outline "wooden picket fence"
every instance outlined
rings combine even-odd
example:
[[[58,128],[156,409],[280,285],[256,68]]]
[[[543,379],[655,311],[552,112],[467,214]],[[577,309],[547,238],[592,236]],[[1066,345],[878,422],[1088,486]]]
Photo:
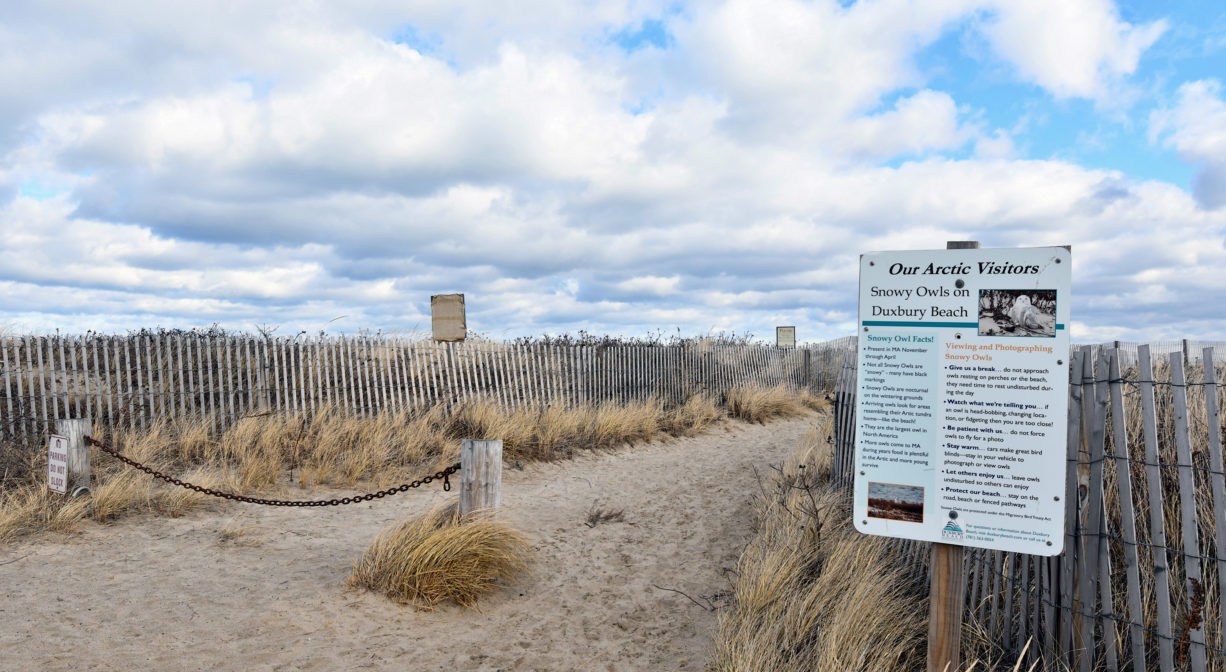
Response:
[[[1136,346],[1135,366],[1121,366],[1129,351],[1112,345],[1076,347],[1071,354],[1065,550],[1054,558],[968,548],[964,572],[967,617],[997,647],[996,653],[1010,665],[1029,640],[1026,667],[1039,660],[1082,672],[1093,670],[1184,670],[1222,672],[1226,667],[1226,477],[1223,469],[1221,365],[1211,346],[1195,352],[1169,347],[1165,358],[1154,362],[1149,345]],[[836,383],[834,480],[850,492],[854,476],[855,354],[847,355]],[[919,572],[926,571],[930,548],[925,542],[894,540],[900,559]]]
[[[30,336],[0,338],[0,439],[21,442],[42,442],[57,417],[91,417],[99,428],[143,428],[163,417],[206,417],[220,430],[243,417],[264,413],[312,413],[331,407],[366,415],[484,399],[512,408],[657,399],[678,404],[693,394],[706,393],[719,398],[740,384],[831,390],[844,349],[854,346],[854,337],[793,350],[758,345],[731,346],[710,344],[566,346],[547,344],[520,345],[487,341],[444,343],[386,335],[348,335],[282,338],[203,331],[147,331],[128,335]]]

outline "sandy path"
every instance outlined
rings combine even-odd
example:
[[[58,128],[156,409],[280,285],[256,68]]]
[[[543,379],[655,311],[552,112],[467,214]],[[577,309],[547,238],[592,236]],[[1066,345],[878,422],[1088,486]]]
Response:
[[[0,670],[701,670],[708,653],[716,616],[668,587],[717,604],[726,602],[730,569],[750,534],[749,497],[757,488],[754,472],[778,463],[799,445],[812,417],[757,426],[734,423],[705,436],[643,445],[610,454],[504,471],[503,501],[508,519],[531,536],[539,555],[530,579],[482,601],[479,612],[447,606],[429,614],[344,585],[352,563],[382,528],[453,494],[434,487],[371,503],[324,509],[285,509],[228,503],[177,520],[143,516],[108,526],[92,525],[69,539],[51,536],[0,548]],[[604,510],[624,509],[626,522],[585,526],[585,514],[597,499]],[[246,527],[236,539],[223,541],[219,533],[226,525]]]

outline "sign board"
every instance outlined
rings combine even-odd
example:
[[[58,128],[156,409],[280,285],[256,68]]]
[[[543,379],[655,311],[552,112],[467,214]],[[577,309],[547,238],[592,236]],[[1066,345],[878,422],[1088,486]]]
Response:
[[[466,336],[466,326],[464,294],[444,294],[442,295],[432,295],[431,300],[432,332],[434,340],[455,342],[464,340]]]
[[[67,494],[68,480],[68,456],[69,438],[52,434],[49,438],[48,451],[48,486],[51,491],[63,494]]]
[[[777,342],[777,347],[793,349],[796,347],[796,336],[795,332],[796,328],[793,326],[777,326],[776,330]]]
[[[1041,555],[1058,555],[1063,545],[1069,350],[1070,252],[1062,247],[875,252],[862,255],[860,271],[858,381],[856,416],[854,510],[856,528],[865,533]]]

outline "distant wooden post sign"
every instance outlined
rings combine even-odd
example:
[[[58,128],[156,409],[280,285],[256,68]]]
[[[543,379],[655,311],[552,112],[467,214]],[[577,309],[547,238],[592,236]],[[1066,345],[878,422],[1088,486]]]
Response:
[[[456,342],[465,340],[467,330],[466,325],[464,294],[443,294],[431,296],[432,333],[434,341]]]
[[[781,348],[792,349],[796,347],[796,326],[777,326],[776,330],[777,342],[777,347]]]
[[[48,451],[48,490],[61,494],[66,494],[68,485],[68,459],[69,437],[54,435],[49,436]]]

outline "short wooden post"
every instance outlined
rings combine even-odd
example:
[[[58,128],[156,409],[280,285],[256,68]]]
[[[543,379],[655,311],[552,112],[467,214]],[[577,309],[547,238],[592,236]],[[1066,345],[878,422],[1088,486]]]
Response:
[[[68,473],[68,493],[75,497],[90,492],[91,469],[90,464],[91,455],[89,446],[85,443],[84,437],[91,432],[92,422],[89,418],[79,419],[58,418],[57,423],[57,434],[66,437],[68,441],[67,453]]]
[[[961,546],[934,542],[931,565],[930,604],[930,618],[928,636],[928,672],[956,672],[960,670],[960,653],[963,612],[966,585],[963,574],[965,548]]]
[[[464,439],[462,443],[461,458],[460,511],[461,515],[480,509],[494,509],[500,506],[503,442],[499,439],[491,440]]]
[[[965,593],[963,570],[965,551],[964,546],[939,543],[933,544],[930,572],[930,612],[927,666],[928,672],[954,672],[961,669],[960,649]],[[947,241],[947,249],[978,249],[980,244],[976,241]]]

